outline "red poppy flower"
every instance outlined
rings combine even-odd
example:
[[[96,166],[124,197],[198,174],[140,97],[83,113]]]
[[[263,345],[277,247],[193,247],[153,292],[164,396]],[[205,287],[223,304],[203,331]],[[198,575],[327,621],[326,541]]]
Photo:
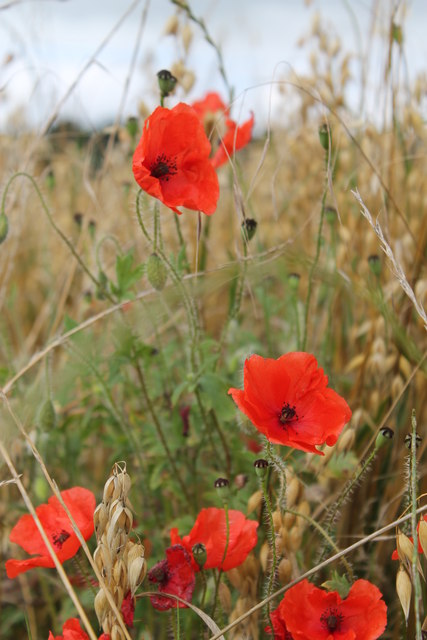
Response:
[[[191,601],[195,585],[195,575],[190,556],[184,547],[180,543],[166,549],[166,559],[156,564],[148,573],[148,578],[151,583],[158,585],[158,591],[162,593],[168,593],[179,597],[187,601]],[[172,598],[153,595],[149,597],[154,608],[160,610],[167,610],[171,608],[185,608],[186,605]]]
[[[219,195],[218,179],[209,159],[211,146],[197,115],[189,105],[180,103],[172,109],[158,107],[145,121],[142,136],[133,155],[133,171],[135,179],[142,189],[161,201],[179,215],[179,206],[201,211],[208,215],[214,213]]]
[[[55,567],[54,562],[43,540],[32,516],[28,514],[21,517],[10,533],[10,541],[19,544],[28,554],[39,554],[34,557],[24,560],[9,559],[6,563],[7,577],[12,578],[34,567]],[[50,540],[61,563],[75,555],[81,545],[66,513],[56,496],[52,496],[47,503],[37,507],[36,512],[46,533]],[[61,492],[62,497],[82,534],[85,540],[90,538],[94,530],[93,514],[95,509],[96,501],[94,494],[90,491],[81,487],[75,487]]]
[[[199,118],[202,122],[206,119],[219,116],[222,114],[228,115],[229,110],[217,92],[209,92],[203,99],[193,102],[191,106],[196,112]]]
[[[198,115],[205,128],[207,135],[211,137],[213,130],[219,135],[219,145],[211,159],[213,167],[217,168],[227,162],[232,155],[238,150],[247,145],[251,140],[254,121],[254,115],[240,126],[233,120],[229,116],[229,109],[224,103],[218,94],[214,92],[209,92],[204,99],[192,103],[192,106]],[[222,116],[225,116],[225,130],[222,126]]]
[[[88,634],[81,628],[79,620],[76,618],[71,618],[64,623],[63,628],[63,635],[57,636],[53,636],[52,632],[49,632],[48,640],[89,640]],[[110,640],[109,634],[103,633],[99,638],[99,640]]]
[[[280,604],[279,607],[275,610],[270,613],[270,616],[273,627],[274,636],[274,640],[293,640],[293,637],[287,629],[286,625],[281,615]],[[272,631],[271,626],[266,626],[265,631],[271,635]]]
[[[351,411],[344,399],[331,389],[327,388],[328,378],[318,366],[314,355],[302,352],[291,352],[280,357],[276,360],[254,355],[245,361],[244,370],[244,390],[230,388],[229,392],[240,410],[247,416],[259,431],[265,435],[270,442],[284,445],[308,452],[325,455],[315,447],[325,443],[330,446],[334,444],[344,426],[351,418]]]
[[[293,640],[339,640],[376,640],[385,631],[387,620],[387,608],[382,598],[382,594],[376,586],[365,580],[358,580],[354,583],[345,599],[341,598],[338,592],[328,592],[313,585],[305,579],[287,591],[283,599],[273,614],[274,637],[279,639],[288,638],[284,635],[283,627],[277,626],[276,636],[276,621],[286,626],[286,633],[290,633]]]
[[[217,508],[207,508],[201,510],[190,533],[181,539],[176,528],[172,529],[170,533],[172,544],[182,544],[191,555],[194,570],[199,572],[200,568],[192,556],[192,549],[195,544],[201,543],[205,546],[207,556],[203,569],[217,568],[227,571],[238,566],[243,563],[249,553],[255,546],[257,542],[257,533],[258,521],[248,520],[242,512],[235,510],[228,510],[229,522],[229,536],[226,556],[223,560],[227,537],[225,510]]]
[[[227,131],[223,138],[221,139],[220,144],[212,159],[212,163],[215,169],[227,162],[234,153],[248,144],[252,137],[252,132],[254,124],[254,116],[252,115],[247,121],[240,126],[230,119],[226,119]]]
[[[122,603],[121,608],[121,612],[125,623],[129,628],[133,628],[133,624],[135,608],[135,599],[132,595],[131,591],[128,591]]]

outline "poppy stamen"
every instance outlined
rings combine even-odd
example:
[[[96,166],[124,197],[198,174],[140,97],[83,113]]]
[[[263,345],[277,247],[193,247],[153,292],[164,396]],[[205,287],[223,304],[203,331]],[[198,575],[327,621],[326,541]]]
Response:
[[[282,425],[286,426],[293,421],[298,421],[299,418],[297,414],[295,405],[291,405],[287,402],[285,402],[282,407],[279,417],[279,421]]]
[[[330,632],[339,631],[342,625],[344,617],[341,613],[338,608],[329,608],[320,616],[320,621],[323,627]]]
[[[150,175],[158,179],[168,181],[170,176],[176,175],[177,171],[177,166],[176,159],[171,158],[163,154],[159,154],[156,159],[154,163],[150,167]]]
[[[62,547],[65,541],[69,538],[71,534],[64,530],[60,530],[62,531],[58,534],[55,533],[52,537],[55,548],[56,546],[58,549],[62,549]]]

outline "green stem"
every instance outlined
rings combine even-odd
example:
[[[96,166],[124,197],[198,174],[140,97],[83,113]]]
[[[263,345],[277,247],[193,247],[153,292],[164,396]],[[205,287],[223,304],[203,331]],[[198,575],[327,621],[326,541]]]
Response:
[[[267,511],[269,523],[269,541],[273,560],[268,579],[267,597],[270,597],[272,593],[277,565],[277,560],[275,540],[275,534],[271,503],[268,490],[268,482],[269,474],[266,474],[261,483],[261,487],[263,494],[263,496]],[[267,615],[271,629],[274,629],[271,617],[271,602],[267,601]]]
[[[327,193],[327,185],[324,190],[322,198],[320,219],[317,238],[316,252],[314,260],[309,274],[307,294],[305,306],[304,329],[302,343],[302,351],[305,351],[306,347],[308,328],[309,310],[313,285],[313,277],[319,261],[322,239],[322,233],[325,211],[325,205]]]
[[[179,216],[175,214],[174,217],[175,224],[178,236],[180,249],[184,257],[184,266],[186,273],[190,273],[191,271],[189,262],[187,254],[186,245],[182,233]]]
[[[189,504],[191,503],[190,496],[187,487],[180,474],[173,456],[170,450],[161,425],[153,405],[149,396],[144,376],[137,357],[135,355],[135,367],[137,375],[143,395],[146,404],[153,421],[156,430],[164,449],[174,476],[180,485],[181,489]]]
[[[102,246],[107,240],[112,242],[115,246],[117,250],[119,255],[122,255],[122,250],[120,245],[116,237],[108,233],[108,235],[103,236],[97,245],[95,255],[96,262],[98,267],[100,271],[104,271],[103,270],[100,257],[100,250]]]
[[[416,456],[417,444],[417,424],[415,412],[413,408],[411,419],[412,432],[411,433],[410,462],[410,486],[411,508],[411,525],[413,540],[412,567],[412,577],[414,588],[414,610],[416,634],[416,640],[421,640],[420,604],[422,597],[420,579],[417,567],[418,559],[418,543],[417,520],[416,512],[417,508],[417,460]]]
[[[98,280],[90,271],[76,251],[73,245],[55,223],[37,184],[34,178],[29,174],[25,172],[17,172],[8,181],[4,190],[1,203],[1,214],[5,216],[5,203],[8,190],[14,180],[19,177],[25,177],[31,182],[38,196],[44,211],[52,228],[66,245],[75,258],[82,269],[94,284],[98,287],[100,287],[100,283]],[[108,296],[111,302],[115,301],[109,296]]]

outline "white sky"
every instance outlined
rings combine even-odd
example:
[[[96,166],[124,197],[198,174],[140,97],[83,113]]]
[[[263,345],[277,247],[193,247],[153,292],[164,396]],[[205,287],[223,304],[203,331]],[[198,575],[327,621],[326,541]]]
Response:
[[[11,113],[20,107],[31,125],[42,126],[84,66],[120,18],[133,3],[129,0],[0,0],[0,130],[6,130]],[[289,65],[300,74],[307,70],[309,49],[296,47],[298,39],[309,32],[312,19],[317,9],[330,26],[332,36],[337,33],[350,51],[357,52],[354,14],[360,27],[363,48],[367,45],[367,34],[371,20],[373,0],[312,0],[311,4],[300,0],[189,0],[194,13],[204,19],[213,38],[221,47],[228,76],[237,97],[246,90],[244,101],[236,110],[245,119],[250,109],[255,112],[259,126],[266,122],[271,83],[277,64],[283,73]],[[141,14],[146,2],[141,0],[113,36],[80,81],[76,89],[60,110],[61,117],[74,119],[89,127],[114,120],[121,99],[138,31]],[[139,101],[144,100],[151,109],[156,106],[154,75],[160,69],[169,67],[178,57],[175,38],[162,36],[166,19],[176,11],[170,0],[151,0],[134,73],[128,90],[123,113],[124,117],[136,114]],[[409,8],[404,24],[405,48],[411,77],[427,66],[427,0],[414,0],[408,3]],[[188,66],[196,72],[197,80],[188,100],[201,98],[207,90],[219,90],[225,98],[226,92],[219,74],[215,53],[194,25],[196,35],[188,59]],[[273,107],[280,99],[277,91],[273,90]],[[379,5],[390,6],[393,0],[380,0]],[[8,54],[13,56],[13,62],[5,63]],[[383,70],[378,61],[377,75]],[[374,68],[373,83],[377,80]]]

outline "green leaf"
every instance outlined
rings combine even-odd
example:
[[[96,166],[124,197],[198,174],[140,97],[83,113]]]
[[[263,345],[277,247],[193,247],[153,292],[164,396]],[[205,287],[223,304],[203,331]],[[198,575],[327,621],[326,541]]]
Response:
[[[121,299],[129,297],[130,290],[135,283],[143,276],[145,266],[142,263],[134,267],[133,265],[134,259],[134,251],[132,248],[128,253],[121,255],[117,255],[116,260],[116,269],[117,285],[112,284],[112,291]]]
[[[341,576],[335,571],[333,571],[332,576],[330,580],[324,582],[321,586],[329,590],[338,592],[341,598],[345,599],[347,596],[351,586],[346,577],[345,576]]]

